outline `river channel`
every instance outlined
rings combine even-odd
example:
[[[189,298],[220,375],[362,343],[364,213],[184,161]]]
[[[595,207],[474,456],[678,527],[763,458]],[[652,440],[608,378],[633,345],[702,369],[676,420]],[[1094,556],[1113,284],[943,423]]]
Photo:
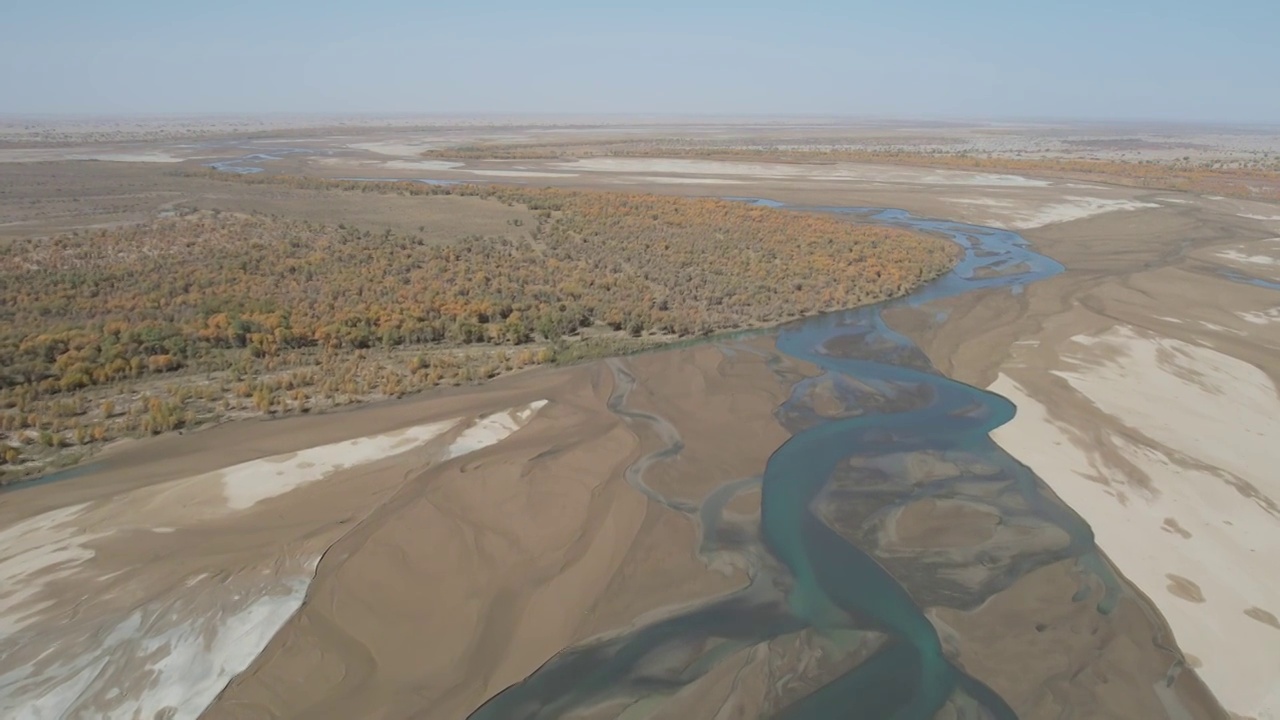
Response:
[[[470,716],[478,720],[561,717],[596,707],[615,707],[618,718],[640,718],[737,651],[799,634],[849,655],[848,667],[772,710],[776,718],[809,720],[840,718],[924,720],[949,707],[953,717],[1014,719],[1016,713],[979,678],[970,676],[948,659],[938,633],[923,609],[929,606],[974,607],[1035,568],[1070,557],[1094,572],[1107,593],[1098,610],[1107,613],[1116,588],[1094,546],[1089,526],[1044,489],[1043,483],[990,439],[989,432],[1012,419],[1016,407],[1002,397],[938,374],[911,341],[885,324],[882,311],[900,304],[914,305],[976,291],[1020,292],[1024,285],[1062,272],[1062,265],[1033,251],[1022,237],[1010,231],[917,217],[899,209],[809,208],[946,236],[963,249],[963,257],[952,272],[898,300],[798,321],[774,330],[779,354],[817,366],[824,375],[797,383],[776,417],[794,433],[770,458],[761,477],[761,513],[750,585],[737,593],[676,612],[666,618],[560,652],[523,681],[498,694]],[[887,552],[876,538],[887,514],[912,502],[935,497],[968,502],[997,514],[1003,523],[1050,539],[1023,548],[909,555]],[[835,388],[847,411],[833,416],[816,413],[807,400],[820,380]],[[700,518],[704,547],[716,545],[716,514],[667,505]],[[924,460],[956,469],[925,482],[911,474]],[[751,479],[725,479],[728,491],[750,484]],[[677,437],[665,457],[679,452]]]

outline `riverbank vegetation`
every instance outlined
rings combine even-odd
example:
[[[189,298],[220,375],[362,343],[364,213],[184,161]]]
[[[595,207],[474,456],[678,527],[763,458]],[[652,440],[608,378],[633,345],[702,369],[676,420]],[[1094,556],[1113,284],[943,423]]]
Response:
[[[84,230],[51,238],[23,238],[0,244],[0,469],[15,475],[37,471],[47,457],[124,435],[165,432],[229,417],[311,411],[443,385],[477,382],[527,366],[624,352],[715,332],[772,324],[807,314],[873,302],[905,293],[951,268],[957,251],[941,239],[901,230],[720,200],[558,190],[221,176],[228,182],[279,184],[331,192],[465,197],[530,210],[535,221],[502,235],[461,234],[452,242],[426,241],[422,234],[316,223],[297,218],[182,208],[140,225]]]

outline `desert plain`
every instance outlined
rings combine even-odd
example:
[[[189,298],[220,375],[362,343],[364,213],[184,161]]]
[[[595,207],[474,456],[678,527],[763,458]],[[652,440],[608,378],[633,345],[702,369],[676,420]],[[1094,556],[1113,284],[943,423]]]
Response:
[[[973,146],[985,152],[1103,157],[1255,156],[1280,151],[1280,133],[1232,128],[896,125],[818,119],[802,121],[354,121],[256,125],[193,122],[133,126],[5,124],[0,153],[0,242],[142,222],[177,209],[287,215],[384,231],[418,227],[423,234],[521,233],[519,208],[480,212],[466,203],[236,183],[235,175],[506,184],[778,201],[798,214],[869,206],[1014,232],[1064,270],[1044,279],[886,307],[882,320],[918,350],[915,365],[1013,402],[1017,414],[990,433],[1000,450],[1038,478],[1038,492],[1091,528],[1094,550],[1079,553],[1059,527],[1003,515],[1006,476],[959,451],[919,452],[852,467],[913,489],[863,518],[852,538],[879,538],[865,549],[902,584],[935,631],[948,661],[998,694],[1018,717],[1280,718],[1280,478],[1280,202],[1023,173],[839,161],[815,163],[582,152],[598,142],[676,137],[755,146]],[[488,381],[297,417],[241,419],[192,432],[113,442],[67,472],[0,490],[0,713],[6,717],[465,718],[575,649],[623,647],[626,639],[733,598],[776,610],[788,578],[762,537],[761,479],[774,452],[804,430],[853,414],[877,391],[779,350],[776,332],[766,328],[613,358],[524,370]],[[881,635],[805,626],[757,642],[716,635],[650,652],[628,679],[571,705],[526,706],[508,717],[803,718],[804,700],[881,649]],[[442,159],[433,151],[477,144],[547,144],[571,148],[556,157]],[[984,717],[974,698],[955,691],[938,717]],[[949,591],[922,569],[945,566]],[[941,480],[957,494],[916,491]]]

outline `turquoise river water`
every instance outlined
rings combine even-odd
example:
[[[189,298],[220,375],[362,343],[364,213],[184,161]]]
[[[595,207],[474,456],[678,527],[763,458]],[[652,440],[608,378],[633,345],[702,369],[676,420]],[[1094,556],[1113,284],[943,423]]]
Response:
[[[1090,528],[1072,512],[1045,493],[1037,478],[989,439],[990,431],[1013,418],[1015,406],[998,395],[946,378],[926,365],[884,359],[918,351],[910,340],[885,325],[881,311],[898,304],[917,304],[970,292],[1002,287],[1018,293],[1025,284],[1062,272],[1062,265],[1031,250],[1023,238],[1010,231],[917,217],[903,211],[861,208],[816,208],[869,221],[945,235],[965,250],[956,269],[906,298],[798,321],[776,329],[776,347],[783,355],[817,365],[830,377],[853,381],[880,399],[847,418],[815,418],[772,454],[762,475],[761,524],[756,542],[772,571],[757,570],[748,589],[558,654],[529,677],[494,697],[470,716],[476,720],[561,717],[605,703],[617,703],[619,718],[646,717],[658,704],[738,650],[802,632],[836,643],[857,644],[870,632],[883,639],[857,665],[779,709],[776,718],[812,720],[831,718],[924,720],[960,698],[972,717],[1015,718],[1015,713],[994,691],[947,660],[935,629],[902,582],[873,557],[823,521],[815,509],[837,470],[851,458],[880,458],[910,452],[963,453],[999,470],[1022,508],[1038,522],[1058,527],[1070,538],[1066,547],[1009,561],[1005,578],[982,590],[989,596],[1033,568],[1067,557],[1096,560]],[[778,415],[803,411],[806,383],[798,383]],[[851,356],[831,349],[852,343],[876,350]]]

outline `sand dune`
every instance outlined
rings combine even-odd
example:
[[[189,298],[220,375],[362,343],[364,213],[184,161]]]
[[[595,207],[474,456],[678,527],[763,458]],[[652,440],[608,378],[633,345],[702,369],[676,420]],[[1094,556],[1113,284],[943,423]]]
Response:
[[[0,604],[0,715],[27,718],[103,715],[126,717],[197,717],[233,676],[245,669],[301,604],[321,555],[347,528],[341,526],[359,504],[331,505],[308,520],[298,510],[310,486],[346,471],[344,483],[355,480],[351,470],[381,464],[425,447],[437,463],[472,453],[501,441],[529,422],[545,401],[481,417],[440,448],[435,441],[464,423],[459,418],[248,461],[225,469],[134,490],[98,502],[82,503],[41,514],[0,531]],[[366,483],[354,482],[352,490],[370,490]]]

